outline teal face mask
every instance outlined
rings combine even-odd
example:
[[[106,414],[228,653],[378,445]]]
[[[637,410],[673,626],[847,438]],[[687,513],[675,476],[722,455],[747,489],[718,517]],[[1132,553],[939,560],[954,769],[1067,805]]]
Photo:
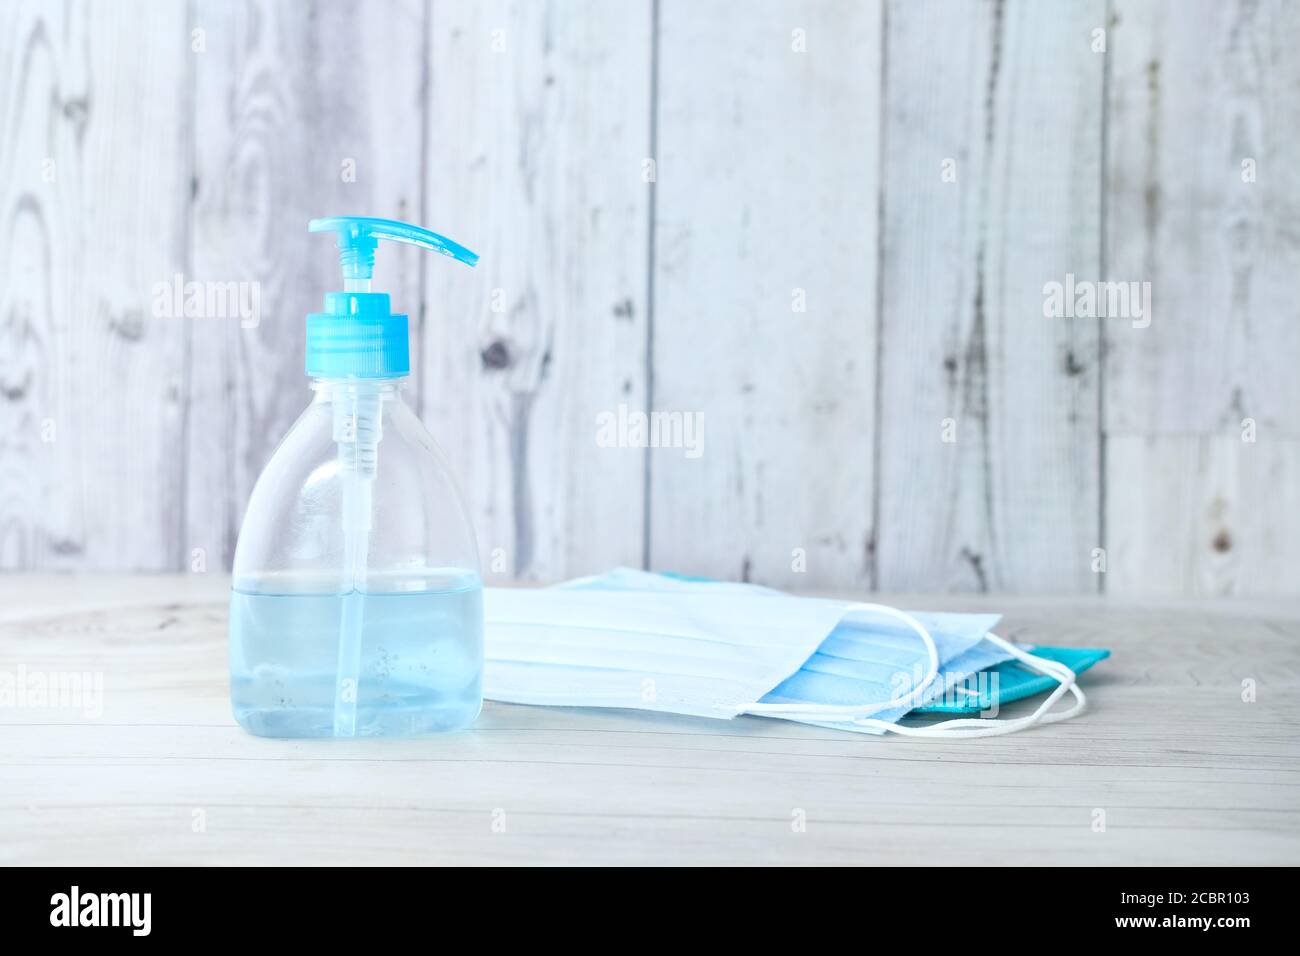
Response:
[[[484,697],[517,703],[634,708],[720,718],[753,714],[871,733],[890,731],[920,736],[989,735],[1074,716],[1083,708],[1083,695],[1074,684],[1074,674],[1058,662],[1042,660],[990,633],[998,615],[908,613],[882,605],[796,597],[753,585],[685,580],[625,569],[547,589],[488,589],[485,593],[486,660]],[[895,723],[906,712],[941,697],[951,684],[994,663],[1014,657],[1061,684],[1033,716],[1012,720],[953,720],[922,728],[901,727]],[[1047,712],[1067,689],[1077,697],[1077,705],[1067,712]]]

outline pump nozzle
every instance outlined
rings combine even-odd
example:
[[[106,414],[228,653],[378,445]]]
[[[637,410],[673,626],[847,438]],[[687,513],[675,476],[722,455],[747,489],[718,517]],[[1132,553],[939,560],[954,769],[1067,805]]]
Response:
[[[310,232],[335,232],[344,280],[369,280],[373,274],[375,251],[379,240],[389,240],[408,243],[444,254],[472,266],[478,262],[478,255],[449,239],[426,229],[397,221],[365,217],[330,217],[310,220],[308,227]]]

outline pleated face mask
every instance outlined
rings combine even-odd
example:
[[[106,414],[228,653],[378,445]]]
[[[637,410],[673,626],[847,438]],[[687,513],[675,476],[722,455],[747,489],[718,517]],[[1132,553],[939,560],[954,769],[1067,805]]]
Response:
[[[991,633],[999,615],[906,612],[882,605],[797,597],[754,585],[689,581],[626,569],[545,589],[485,589],[486,659],[484,697],[523,704],[630,708],[726,719],[750,713],[872,734],[888,731],[925,736],[985,736],[1067,718],[1082,710],[1083,696],[1065,665],[1035,657]],[[1012,720],[961,719],[924,727],[901,727],[895,722],[911,709],[934,700],[967,675],[1012,657],[1057,680],[1059,686],[1034,715]],[[1066,712],[1048,712],[1066,689],[1076,695],[1076,707]]]

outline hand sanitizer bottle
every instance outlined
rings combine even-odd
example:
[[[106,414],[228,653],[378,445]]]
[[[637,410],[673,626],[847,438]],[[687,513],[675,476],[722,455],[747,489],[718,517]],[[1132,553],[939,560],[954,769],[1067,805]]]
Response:
[[[369,291],[379,240],[407,242],[474,265],[478,256],[448,239],[418,227],[382,219],[343,217],[312,220],[309,231],[336,233],[345,290],[325,294],[325,311],[307,317],[306,371],[316,396],[273,454],[252,492],[235,553],[230,616],[231,699],[236,720],[252,734],[276,737],[339,737],[418,734],[456,730],[472,722],[480,710],[483,657],[482,601],[475,536],[442,452],[399,395],[409,373],[408,316],[391,314],[389,295]]]

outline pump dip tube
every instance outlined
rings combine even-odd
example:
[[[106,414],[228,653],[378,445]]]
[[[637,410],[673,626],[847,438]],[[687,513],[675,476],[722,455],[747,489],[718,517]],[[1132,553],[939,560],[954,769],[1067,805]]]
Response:
[[[273,454],[252,492],[236,549],[230,613],[231,698],[235,719],[252,734],[277,737],[340,737],[417,734],[452,731],[470,724],[480,711],[483,661],[482,591],[474,532],[443,453],[400,396],[409,374],[408,318],[391,312],[389,295],[370,291],[377,247],[381,240],[411,243],[474,266],[478,256],[452,241],[416,226],[382,219],[343,217],[311,221],[309,231],[335,233],[345,289],[325,294],[325,311],[308,315],[306,370],[315,397]]]
[[[340,616],[334,719],[334,736],[356,735],[356,691],[360,676],[364,600],[371,521],[373,481],[377,465],[377,449],[382,427],[379,393],[360,385],[346,385],[338,388],[334,398],[334,437],[338,447],[338,461],[343,483],[342,520],[345,570],[343,600]]]

